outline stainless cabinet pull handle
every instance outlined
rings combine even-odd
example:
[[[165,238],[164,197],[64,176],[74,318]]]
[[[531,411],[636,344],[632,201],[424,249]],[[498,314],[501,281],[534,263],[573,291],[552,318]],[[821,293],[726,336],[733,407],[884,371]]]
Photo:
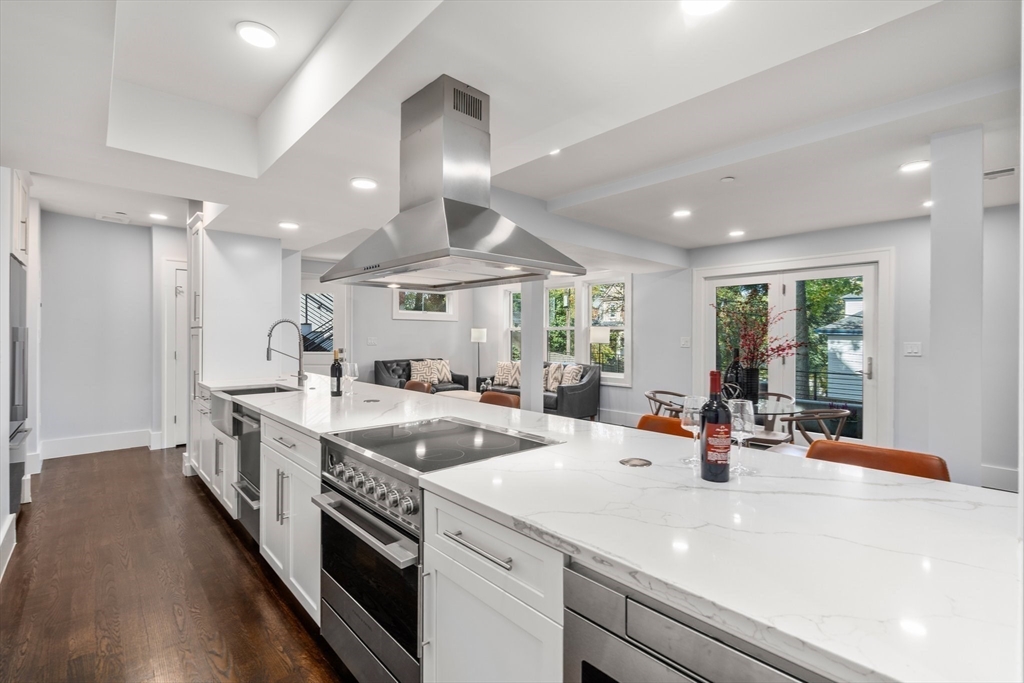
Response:
[[[273,437],[273,440],[290,449],[294,449],[297,444],[287,442],[287,441],[280,437]]]
[[[221,474],[223,470],[222,468],[221,461],[223,444],[218,438],[215,442],[215,470],[214,474],[217,475]]]
[[[193,320],[198,320],[199,318],[198,304],[199,298],[199,292],[195,290],[194,294],[193,313]]]
[[[512,568],[513,558],[510,557],[502,560],[488,552],[470,543],[463,538],[461,530],[453,532],[444,529],[443,535],[451,540],[476,553],[509,572]]]
[[[276,509],[276,520],[279,524],[281,520],[281,469],[276,469],[276,497],[275,501]]]
[[[290,514],[284,509],[285,488],[285,480],[290,478],[291,475],[282,470],[281,475],[280,485],[279,485],[281,501],[281,515],[280,524],[283,524],[285,520],[289,518]]]

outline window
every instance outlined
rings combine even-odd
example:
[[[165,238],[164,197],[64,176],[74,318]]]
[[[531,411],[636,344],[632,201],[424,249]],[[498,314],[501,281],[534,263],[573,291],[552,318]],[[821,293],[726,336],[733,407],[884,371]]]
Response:
[[[521,360],[521,292],[509,292],[509,337],[510,361],[516,361]]]
[[[629,383],[630,360],[629,351],[629,282],[625,279],[591,283],[588,287],[589,324],[590,328],[589,363],[601,366],[603,378],[614,383]]]
[[[457,297],[455,292],[424,292],[412,290],[395,289],[393,297],[393,319],[407,319],[449,321],[457,321]]]
[[[546,360],[550,362],[571,362],[575,360],[576,289],[570,285],[546,290],[547,301],[546,322],[545,330],[546,334]]]
[[[334,314],[334,299],[332,294],[322,293],[308,293],[300,295],[300,327],[303,338],[304,352],[333,352]]]

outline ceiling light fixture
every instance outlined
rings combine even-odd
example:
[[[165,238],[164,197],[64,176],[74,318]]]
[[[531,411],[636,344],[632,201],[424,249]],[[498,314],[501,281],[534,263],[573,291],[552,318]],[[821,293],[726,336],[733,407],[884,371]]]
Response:
[[[684,13],[691,16],[704,16],[712,14],[719,11],[729,4],[730,0],[681,0],[681,8]]]
[[[504,269],[508,271],[520,271],[522,267],[516,266],[506,266]]]
[[[673,212],[673,217],[680,218],[689,217],[691,214],[691,210],[681,209]]]
[[[236,26],[236,33],[246,42],[254,46],[265,49],[274,47],[278,41],[278,36],[273,30],[266,26],[253,21],[241,21]]]
[[[728,233],[730,237],[739,237],[744,235],[746,231],[740,230],[733,230]]]
[[[299,224],[292,222],[280,222],[279,225],[280,228],[290,230],[294,230],[299,228]]]
[[[150,219],[159,220],[167,220],[168,216],[158,213],[153,213],[149,214]]]
[[[923,203],[923,207],[927,208],[931,208],[933,206],[934,202],[932,200],[928,200],[924,202]]]
[[[402,286],[398,283],[392,283],[387,285],[388,288],[397,289],[401,287]]]
[[[720,181],[724,183],[729,183],[735,181],[735,177],[729,176],[727,176],[720,179]]]
[[[375,189],[377,186],[377,182],[369,178],[359,177],[351,178],[351,185],[358,189],[366,189],[364,190]]]
[[[900,171],[907,173],[923,170],[930,166],[930,160],[919,160],[905,163],[900,166]]]
[[[561,149],[555,149],[551,151],[550,150],[549,155],[556,155],[560,153]]]

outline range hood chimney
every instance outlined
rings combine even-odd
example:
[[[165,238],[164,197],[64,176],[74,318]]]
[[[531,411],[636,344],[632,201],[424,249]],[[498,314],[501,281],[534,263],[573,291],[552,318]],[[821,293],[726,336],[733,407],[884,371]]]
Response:
[[[320,278],[322,282],[336,281],[354,285],[403,288],[427,291],[445,291],[545,279],[551,274],[584,275],[587,271],[579,264],[490,208],[490,175],[489,96],[454,79],[443,75],[401,104],[400,211],[390,222],[375,232]]]

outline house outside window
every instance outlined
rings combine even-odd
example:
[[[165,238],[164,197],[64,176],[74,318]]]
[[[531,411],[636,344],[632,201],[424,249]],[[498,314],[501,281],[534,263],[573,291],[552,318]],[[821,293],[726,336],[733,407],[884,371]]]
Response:
[[[456,292],[428,292],[400,289],[393,289],[393,319],[415,320],[458,321],[457,303],[458,299]]]
[[[590,343],[588,347],[588,363],[601,366],[603,381],[612,384],[629,384],[631,360],[629,345],[631,304],[630,299],[630,283],[628,277],[587,283],[586,305],[588,316]]]

